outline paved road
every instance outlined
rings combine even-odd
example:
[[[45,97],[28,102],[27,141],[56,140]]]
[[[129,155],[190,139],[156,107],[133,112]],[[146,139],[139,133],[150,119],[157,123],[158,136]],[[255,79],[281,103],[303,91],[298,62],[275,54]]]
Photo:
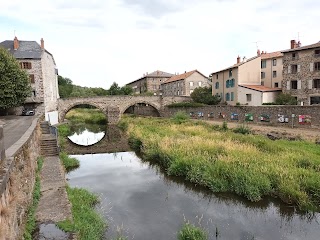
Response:
[[[32,116],[0,116],[0,121],[4,122],[5,123],[4,128],[4,145],[6,150],[22,137],[22,136],[30,126],[32,122],[32,120],[36,117]]]

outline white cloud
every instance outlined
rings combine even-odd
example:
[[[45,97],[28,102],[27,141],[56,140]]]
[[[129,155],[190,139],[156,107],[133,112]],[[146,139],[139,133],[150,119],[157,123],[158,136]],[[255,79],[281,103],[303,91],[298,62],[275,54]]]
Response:
[[[1,40],[12,39],[14,29],[19,39],[39,41],[42,36],[45,40],[45,46],[54,55],[61,75],[72,79],[75,84],[86,86],[95,86],[107,88],[115,81],[122,85],[141,77],[143,73],[153,71],[157,69],[173,73],[197,69],[207,75],[212,72],[233,64],[236,60],[237,55],[250,57],[256,54],[256,40],[261,49],[269,52],[288,48],[291,39],[296,39],[299,33],[302,44],[311,44],[320,40],[316,30],[320,3],[314,0],[301,1],[295,0],[272,0],[266,1],[244,0],[218,0],[214,1],[206,0],[193,1],[189,0],[154,0],[150,1],[134,0],[110,0],[76,1],[54,0],[46,1],[35,0],[31,1],[13,0],[1,3],[0,16],[0,32]]]

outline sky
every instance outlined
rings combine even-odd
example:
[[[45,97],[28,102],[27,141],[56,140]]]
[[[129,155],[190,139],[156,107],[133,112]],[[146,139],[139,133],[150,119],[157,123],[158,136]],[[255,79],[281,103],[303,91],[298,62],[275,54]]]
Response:
[[[196,69],[207,76],[211,73],[232,65],[236,62],[237,56],[249,58],[255,56],[258,48],[262,51],[270,52],[288,49],[290,45],[290,39],[300,39],[302,46],[320,42],[319,25],[320,0],[230,0],[79,0],[75,1],[67,0],[11,0],[1,2],[0,13],[0,41],[11,40],[16,36],[20,40],[34,40],[40,43],[40,39],[44,38],[45,48],[53,54],[61,76],[70,78],[77,85],[91,87],[100,87],[108,89],[113,82],[117,82],[121,86],[140,78],[145,74],[158,70],[175,74]]]

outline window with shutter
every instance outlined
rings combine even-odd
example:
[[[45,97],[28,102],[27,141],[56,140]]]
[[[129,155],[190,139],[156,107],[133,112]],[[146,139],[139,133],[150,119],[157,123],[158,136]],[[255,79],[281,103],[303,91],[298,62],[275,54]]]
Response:
[[[301,65],[297,65],[297,71],[299,74],[301,66]]]
[[[287,90],[290,90],[290,81],[287,81]]]
[[[301,80],[298,80],[297,83],[297,89],[301,89]]]
[[[30,74],[32,75],[29,75],[30,81],[30,83],[35,83],[35,79],[34,74]]]
[[[291,65],[288,65],[288,74],[292,73],[291,72]]]
[[[308,88],[311,89],[313,88],[313,80],[309,80]]]
[[[314,65],[314,70],[316,71],[320,71],[320,62],[315,62],[315,63],[310,65],[310,70],[312,65],[312,69]]]

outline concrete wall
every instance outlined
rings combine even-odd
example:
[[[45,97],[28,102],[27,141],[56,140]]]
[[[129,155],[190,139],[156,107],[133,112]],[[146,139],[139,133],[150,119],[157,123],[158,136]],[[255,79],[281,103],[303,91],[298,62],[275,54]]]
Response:
[[[275,102],[275,101],[277,97],[281,92],[282,91],[277,91],[279,92],[264,92],[263,95],[263,103],[266,103]]]
[[[238,87],[238,102],[240,102],[240,104],[246,104],[250,106],[261,106],[263,101],[263,96],[262,92],[257,91],[239,86]],[[251,101],[247,101],[247,94],[251,94]]]
[[[195,114],[195,118],[198,118],[196,113],[200,112],[204,115],[199,119],[209,120],[213,120],[230,121],[237,122],[241,123],[245,121],[245,114],[253,114],[253,123],[257,123],[263,125],[268,125],[283,126],[292,127],[292,114],[295,114],[293,121],[295,127],[307,128],[320,127],[320,106],[261,106],[257,107],[251,106],[205,106],[207,107],[195,108],[165,108],[161,113],[163,117],[169,117],[173,116],[176,112],[180,111],[184,111],[188,114],[193,113]],[[300,124],[299,122],[298,115],[311,115],[311,124]],[[260,114],[266,114],[270,116],[270,122],[261,122],[259,118]],[[277,120],[282,116],[289,119],[288,123],[282,123]],[[238,120],[232,120],[231,116],[232,112],[238,114]],[[220,118],[223,114],[226,118]]]
[[[24,231],[26,216],[28,208],[32,201],[32,194],[34,186],[36,163],[37,158],[40,154],[40,136],[41,134],[38,119],[35,119],[24,135],[11,147],[6,152],[6,161],[1,161],[0,172],[0,224],[1,228],[0,235],[0,239],[21,239]]]

